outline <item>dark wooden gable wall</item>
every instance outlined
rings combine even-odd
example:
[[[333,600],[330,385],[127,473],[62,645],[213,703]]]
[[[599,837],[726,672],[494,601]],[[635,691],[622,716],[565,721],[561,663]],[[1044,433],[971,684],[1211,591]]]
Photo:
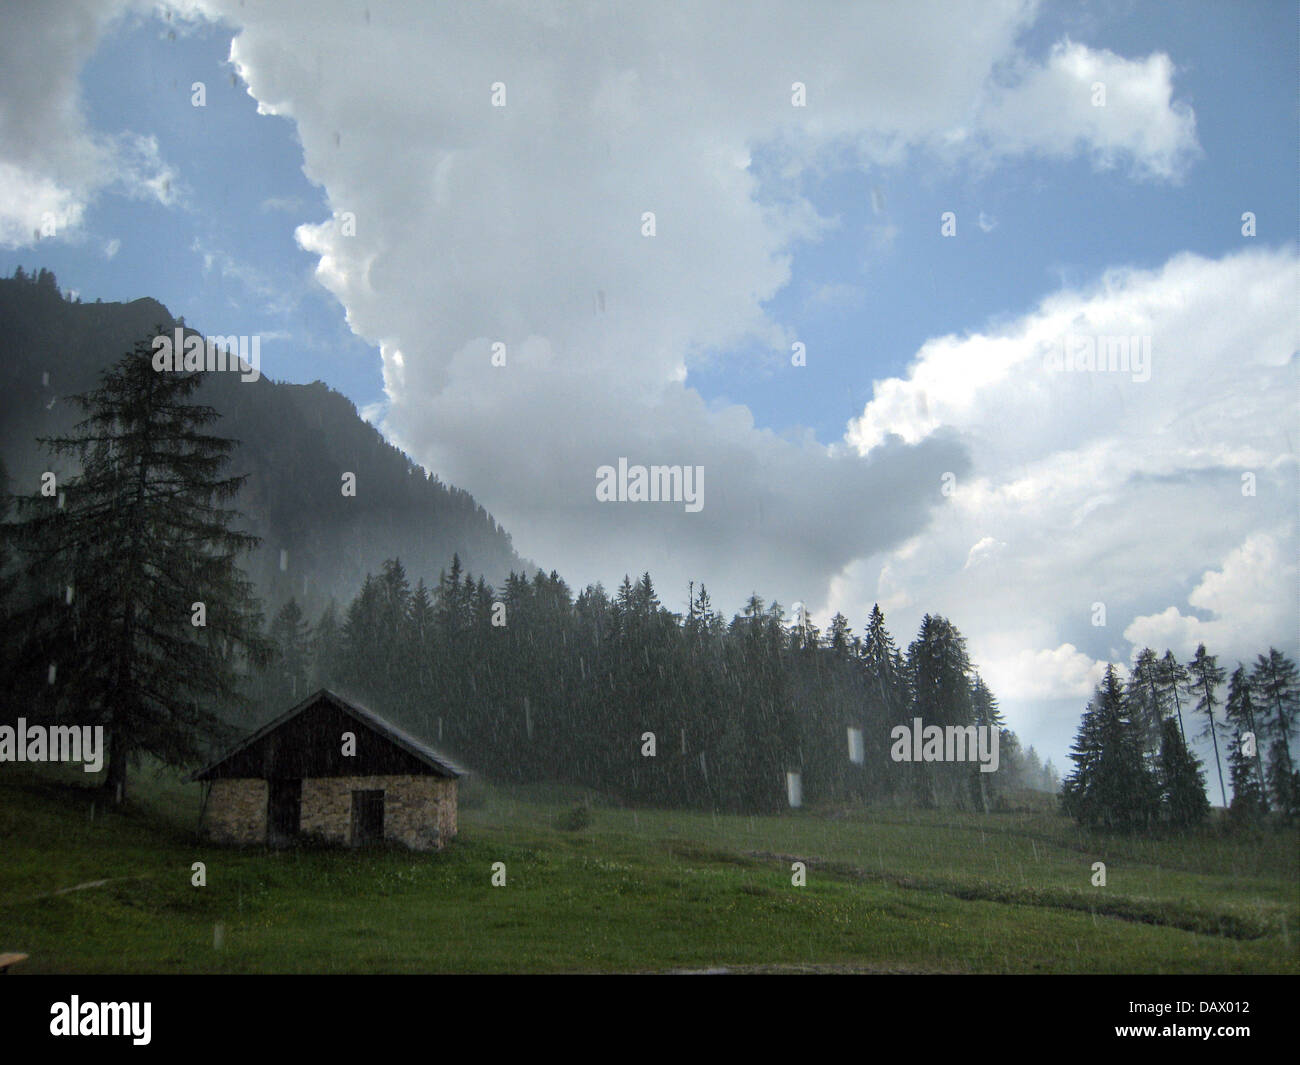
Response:
[[[237,778],[290,779],[325,776],[395,775],[436,775],[435,770],[362,722],[325,700],[320,700],[214,768],[211,778]],[[343,735],[349,732],[355,736],[355,757],[343,756]]]

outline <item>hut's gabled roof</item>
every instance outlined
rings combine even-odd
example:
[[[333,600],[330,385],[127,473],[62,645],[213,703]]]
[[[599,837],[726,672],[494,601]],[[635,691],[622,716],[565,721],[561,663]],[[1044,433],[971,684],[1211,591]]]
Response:
[[[467,771],[410,734],[387,721],[370,710],[327,689],[320,689],[282,715],[255,731],[217,760],[192,775],[191,781],[202,781],[229,774],[220,772],[223,767],[307,711],[323,703],[374,732],[438,776],[455,778],[465,776]]]

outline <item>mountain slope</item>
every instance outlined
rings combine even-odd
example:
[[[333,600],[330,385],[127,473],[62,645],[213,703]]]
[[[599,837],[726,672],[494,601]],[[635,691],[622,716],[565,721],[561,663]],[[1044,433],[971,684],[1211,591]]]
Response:
[[[470,495],[428,474],[360,417],[353,402],[318,381],[308,385],[243,380],[236,372],[210,372],[194,400],[214,407],[224,415],[212,431],[240,442],[228,469],[249,476],[236,505],[246,517],[244,525],[264,541],[245,566],[272,611],[294,594],[314,618],[331,595],[345,603],[385,558],[400,556],[411,578],[435,578],[457,552],[468,570],[499,583],[510,570],[533,569],[515,553],[509,536]],[[101,372],[141,339],[172,331],[178,323],[164,306],[151,298],[125,303],[70,303],[61,296],[51,274],[39,280],[0,279],[0,453],[14,493],[35,491],[42,471],[75,472],[36,445],[36,437],[67,434],[81,415],[65,397],[94,388]],[[356,497],[342,495],[344,473],[356,475]]]

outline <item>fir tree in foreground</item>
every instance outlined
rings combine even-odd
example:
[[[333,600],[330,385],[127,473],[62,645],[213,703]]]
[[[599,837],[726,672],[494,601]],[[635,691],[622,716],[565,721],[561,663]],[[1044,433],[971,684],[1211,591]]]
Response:
[[[17,666],[28,675],[50,676],[37,708],[79,724],[104,724],[108,761],[106,786],[117,802],[124,798],[128,764],[146,752],[172,765],[193,765],[222,732],[220,717],[242,701],[237,661],[265,661],[260,611],[237,561],[258,539],[231,527],[238,515],[222,506],[236,494],[243,479],[222,473],[235,443],[203,431],[220,416],[214,409],[187,401],[203,380],[201,375],[153,370],[147,338],[102,374],[98,388],[72,399],[86,415],[70,436],[41,441],[57,456],[70,456],[80,470],[51,493],[17,498],[20,519],[4,529],[22,558],[25,639]]]

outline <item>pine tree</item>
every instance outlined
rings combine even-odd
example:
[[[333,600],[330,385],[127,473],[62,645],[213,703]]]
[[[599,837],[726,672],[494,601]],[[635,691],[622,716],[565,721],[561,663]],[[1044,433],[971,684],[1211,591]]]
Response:
[[[1000,712],[997,698],[987,686],[977,671],[971,683],[971,693],[970,697],[974,721],[978,725],[990,725],[1002,729],[1005,725],[1005,720]]]
[[[421,645],[432,636],[436,621],[436,611],[424,579],[420,578],[410,601],[409,616],[408,621],[414,637]]]
[[[1227,804],[1217,733],[1219,729],[1214,716],[1214,708],[1219,705],[1215,692],[1224,679],[1225,671],[1217,666],[1217,657],[1207,654],[1204,644],[1199,644],[1192,662],[1188,664],[1189,680],[1187,684],[1188,693],[1196,698],[1196,711],[1205,715],[1207,724],[1201,734],[1202,739],[1208,734],[1214,749],[1223,805],[1226,810]]]
[[[1209,813],[1209,802],[1205,793],[1205,783],[1200,761],[1188,749],[1174,719],[1168,718],[1161,725],[1162,739],[1159,757],[1161,794],[1168,820],[1176,826],[1185,827],[1203,822]]]
[[[1300,681],[1295,663],[1271,646],[1268,655],[1259,655],[1251,673],[1252,684],[1258,693],[1261,722],[1261,733],[1273,741],[1270,745],[1270,758],[1275,750],[1280,761],[1279,779],[1284,781],[1292,778],[1295,772],[1290,746],[1300,715]]]
[[[1159,663],[1158,677],[1161,690],[1169,705],[1173,706],[1181,734],[1186,743],[1186,732],[1181,709],[1181,693],[1188,680],[1187,670],[1180,664],[1168,648]]]
[[[295,599],[291,597],[276,615],[271,624],[269,634],[275,652],[270,667],[272,674],[272,692],[278,693],[277,704],[290,706],[306,697],[311,665],[311,629]]]
[[[1000,711],[996,697],[976,671],[970,685],[970,703],[975,726],[997,729],[1000,735],[1000,761],[1005,758],[1007,765],[1014,766],[1019,765],[1021,757],[1018,741],[1012,732],[1005,728],[1005,721]],[[997,774],[990,775],[983,772],[977,763],[972,765],[972,792],[978,797],[983,811],[987,813],[989,806],[989,790],[996,782]]]
[[[1230,809],[1237,820],[1258,821],[1267,811],[1266,793],[1260,748],[1263,744],[1257,730],[1251,683],[1243,667],[1240,663],[1230,678],[1225,717],[1232,733],[1228,755],[1229,769],[1234,795]],[[1255,753],[1246,754],[1246,735],[1251,737]]]
[[[436,598],[438,626],[443,639],[450,642],[463,630],[467,622],[467,612],[462,585],[463,574],[461,561],[457,552],[453,557],[450,573],[445,571],[440,574]]]
[[[1032,744],[1026,750],[1024,756],[1024,778],[1022,786],[1035,790],[1044,790],[1044,769],[1040,757]]]
[[[1284,817],[1292,818],[1300,815],[1300,772],[1289,769],[1292,763],[1283,740],[1279,739],[1272,742],[1269,753],[1269,765],[1267,773],[1268,795],[1275,809]]]
[[[43,632],[60,631],[69,642],[61,653],[54,697],[80,720],[105,724],[108,750],[107,786],[115,800],[124,797],[128,763],[148,753],[173,766],[194,764],[222,731],[219,712],[242,703],[237,663],[263,664],[269,653],[252,587],[239,568],[238,558],[258,544],[257,538],[231,528],[238,514],[221,506],[235,496],[244,478],[222,474],[235,443],[204,432],[220,415],[212,408],[187,402],[202,381],[202,375],[153,371],[148,337],[101,375],[99,387],[73,399],[86,416],[70,436],[41,441],[56,455],[73,456],[81,472],[63,483],[61,502],[39,495],[20,499],[20,521],[8,530],[24,557],[29,582],[47,592],[27,621],[36,646]]]
[[[832,617],[830,628],[827,635],[827,644],[832,653],[837,657],[843,658],[849,656],[852,637],[852,632],[847,619],[842,613],[838,612]]]
[[[1143,737],[1144,754],[1154,767],[1163,743],[1163,722],[1168,715],[1168,697],[1161,684],[1161,665],[1152,648],[1143,648],[1136,657],[1127,686],[1126,697],[1135,723]]]
[[[883,614],[877,603],[872,609],[864,639],[861,659],[866,674],[869,704],[873,706],[882,725],[899,723],[909,708],[910,696],[900,653],[885,625]]]
[[[384,677],[385,633],[382,626],[382,608],[379,581],[371,574],[367,573],[360,590],[345,612],[341,633],[341,648],[339,678],[344,690],[371,697],[381,691]]]
[[[912,714],[927,726],[966,726],[974,723],[970,684],[971,667],[962,636],[946,618],[927,614],[923,619],[918,635],[908,648],[908,669],[912,683]],[[934,803],[941,797],[953,799],[962,791],[963,767],[932,763],[913,763],[913,778],[923,802]]]
[[[332,597],[314,628],[312,688],[333,688],[339,685],[340,658],[343,647],[343,635],[336,602]]]
[[[1122,688],[1113,666],[1109,666],[1085,712],[1070,757],[1076,766],[1062,787],[1063,810],[1082,824],[1133,829],[1150,825],[1159,816],[1160,788],[1143,759],[1141,737],[1128,716]]]

